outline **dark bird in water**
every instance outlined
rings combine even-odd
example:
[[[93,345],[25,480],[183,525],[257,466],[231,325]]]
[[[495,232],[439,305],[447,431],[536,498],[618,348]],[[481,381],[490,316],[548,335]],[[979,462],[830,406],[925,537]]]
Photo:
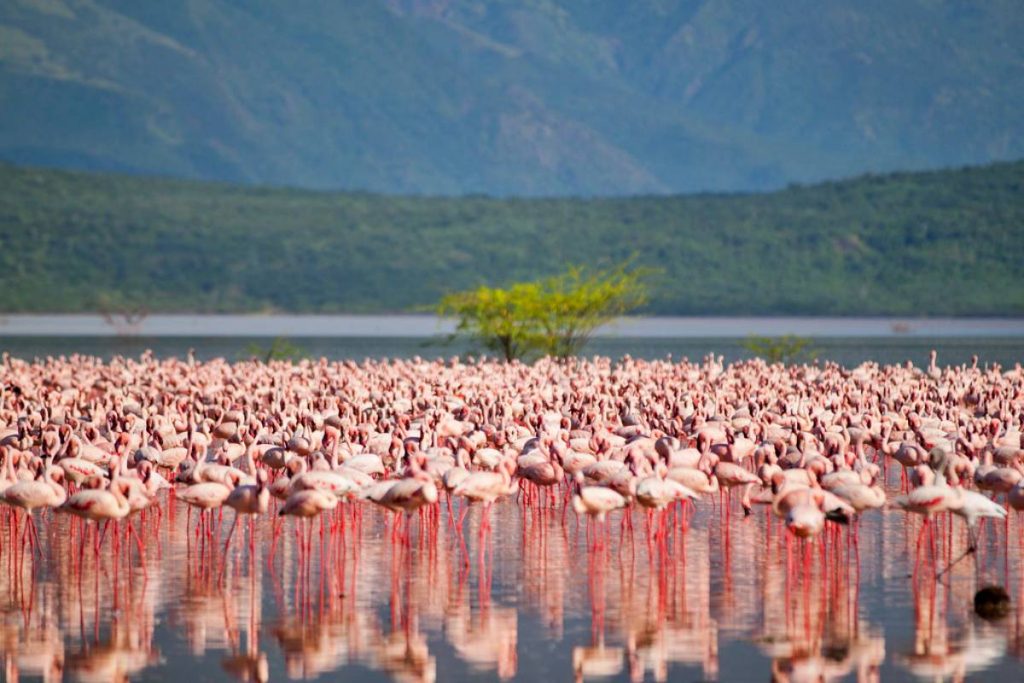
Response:
[[[974,609],[977,615],[986,620],[992,620],[1004,617],[1009,613],[1011,606],[1010,594],[1001,586],[991,585],[984,587],[977,591],[974,598]]]

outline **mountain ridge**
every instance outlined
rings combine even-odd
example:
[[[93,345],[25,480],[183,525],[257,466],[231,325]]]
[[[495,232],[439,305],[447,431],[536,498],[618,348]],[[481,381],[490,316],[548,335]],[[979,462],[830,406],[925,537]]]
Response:
[[[0,8],[0,158],[16,163],[186,176],[211,180],[397,193],[585,196],[776,189],[787,184],[900,169],[944,167],[1024,157],[1024,43],[1024,8],[1008,0],[972,5],[955,0],[847,3],[831,0],[773,6],[742,0],[637,0],[626,13],[614,0],[451,1],[359,0],[343,3],[208,0],[155,4],[115,0],[13,0]]]

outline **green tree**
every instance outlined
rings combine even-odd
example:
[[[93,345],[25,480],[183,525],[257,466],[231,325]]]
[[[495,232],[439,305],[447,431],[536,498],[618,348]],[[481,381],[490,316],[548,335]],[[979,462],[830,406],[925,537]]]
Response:
[[[794,362],[804,358],[815,359],[818,353],[816,349],[810,348],[811,340],[807,338],[790,335],[786,335],[779,337],[757,336],[749,336],[743,345],[747,350],[771,364],[780,362],[787,363]]]
[[[631,268],[631,261],[611,267],[596,270],[578,266],[570,267],[565,273],[529,282],[516,283],[506,288],[482,287],[445,296],[436,308],[439,314],[458,318],[457,333],[467,334],[487,349],[501,355],[507,360],[539,355],[549,355],[564,358],[580,353],[597,327],[648,302],[647,278],[652,271]]]
[[[306,356],[305,350],[283,337],[276,337],[268,348],[254,342],[248,344],[242,352],[242,357],[256,359],[260,359],[265,363],[269,363],[274,360],[300,360]]]

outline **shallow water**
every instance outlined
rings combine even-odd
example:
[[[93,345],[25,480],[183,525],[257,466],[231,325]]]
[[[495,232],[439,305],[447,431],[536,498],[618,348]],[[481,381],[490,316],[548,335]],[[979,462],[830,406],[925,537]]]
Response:
[[[851,367],[870,360],[885,364],[912,362],[918,366],[927,366],[929,350],[937,349],[939,365],[957,365],[971,362],[972,355],[977,354],[981,363],[998,363],[1007,369],[1024,360],[1024,337],[868,337],[819,337],[812,340],[810,346],[820,360],[832,360]],[[25,359],[81,353],[109,358],[114,355],[136,357],[150,349],[159,357],[185,357],[191,348],[199,360],[221,357],[236,361],[271,347],[273,337],[88,337],[13,336],[0,338],[0,350]],[[291,340],[302,354],[313,358],[354,359],[409,358],[417,355],[426,358],[447,357],[472,352],[472,348],[462,342],[447,344],[439,337],[304,337]],[[617,358],[627,355],[645,359],[686,358],[695,361],[711,353],[722,356],[728,362],[751,357],[742,338],[646,337],[599,337],[591,340],[583,355],[601,355]]]
[[[227,554],[186,529],[197,521],[180,502],[164,501],[162,514],[135,520],[146,554],[124,530],[108,532],[97,561],[91,530],[84,539],[81,523],[47,513],[39,518],[40,556],[16,551],[10,517],[3,516],[0,582],[3,633],[0,642],[7,680],[34,679],[49,671],[49,680],[313,680],[401,681],[538,680],[820,680],[1015,680],[1024,668],[1024,621],[1019,611],[991,624],[972,614],[972,597],[980,584],[1006,585],[1017,604],[1024,593],[1022,525],[1014,518],[1006,538],[1002,525],[985,527],[980,554],[962,560],[938,581],[935,572],[967,547],[963,524],[938,525],[933,552],[928,534],[922,537],[919,572],[912,576],[921,520],[893,511],[865,515],[854,546],[849,528],[836,528],[812,544],[791,543],[777,522],[768,523],[763,507],[748,519],[710,499],[701,502],[685,523],[680,509],[667,518],[665,542],[648,542],[645,515],[611,516],[605,533],[564,511],[560,496],[548,508],[509,499],[493,507],[490,533],[481,531],[482,508],[471,508],[458,536],[443,501],[434,517],[414,517],[394,535],[391,516],[371,507],[347,505],[327,519],[323,542],[318,519],[311,524],[308,549],[302,547],[304,524],[287,519],[274,543],[274,516],[257,521],[254,554],[250,554],[242,523]],[[234,514],[227,511],[218,531],[225,536]]]

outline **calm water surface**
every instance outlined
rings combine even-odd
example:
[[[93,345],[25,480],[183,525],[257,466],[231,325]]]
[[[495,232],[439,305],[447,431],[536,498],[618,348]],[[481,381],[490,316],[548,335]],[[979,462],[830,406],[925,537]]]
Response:
[[[437,680],[802,681],[1018,680],[1024,668],[1024,624],[1018,611],[997,622],[985,622],[972,613],[972,595],[981,584],[1007,585],[1016,603],[1023,593],[1021,525],[1015,519],[1008,530],[987,526],[979,556],[961,561],[938,581],[935,573],[967,547],[963,525],[938,526],[934,556],[925,535],[916,577],[913,570],[920,522],[899,512],[869,513],[860,527],[859,545],[852,544],[849,529],[837,529],[812,544],[789,543],[778,522],[767,523],[764,508],[745,520],[735,509],[726,518],[717,500],[702,501],[685,524],[680,510],[668,518],[665,542],[648,542],[645,514],[610,518],[606,537],[562,509],[561,499],[543,509],[508,500],[494,507],[491,533],[481,533],[481,509],[472,508],[459,538],[443,503],[435,517],[415,517],[395,535],[390,514],[351,504],[328,518],[322,541],[319,519],[309,526],[285,520],[274,543],[275,518],[266,517],[255,525],[255,553],[250,553],[242,524],[228,553],[188,531],[186,506],[165,499],[162,514],[136,521],[145,556],[126,532],[109,532],[98,560],[80,522],[46,514],[40,518],[41,557],[17,551],[11,519],[3,517],[0,584],[4,631],[0,643],[7,680],[288,680],[429,681]],[[233,513],[225,512],[220,532],[226,535]]]
[[[919,366],[927,365],[929,350],[938,349],[940,366],[970,363],[972,355],[977,354],[981,363],[998,363],[1007,368],[1024,361],[1024,336],[998,337],[916,337],[894,336],[889,338],[869,337],[822,337],[813,339],[811,346],[819,358],[853,366],[869,360],[885,363],[904,363],[910,361]],[[192,348],[197,358],[203,360],[217,357],[238,360],[270,347],[274,340],[269,337],[142,337],[138,336],[96,337],[0,336],[0,350],[25,359],[65,354],[84,353],[108,358],[114,355],[137,356],[150,349],[158,356],[185,356]],[[438,337],[304,337],[291,339],[304,355],[331,359],[406,358],[419,355],[426,358],[445,357],[471,352],[472,348],[461,342],[447,344]],[[688,358],[695,361],[712,352],[729,362],[751,357],[742,338],[642,337],[597,337],[585,348],[585,355],[597,354],[617,358],[627,355],[637,358]]]

